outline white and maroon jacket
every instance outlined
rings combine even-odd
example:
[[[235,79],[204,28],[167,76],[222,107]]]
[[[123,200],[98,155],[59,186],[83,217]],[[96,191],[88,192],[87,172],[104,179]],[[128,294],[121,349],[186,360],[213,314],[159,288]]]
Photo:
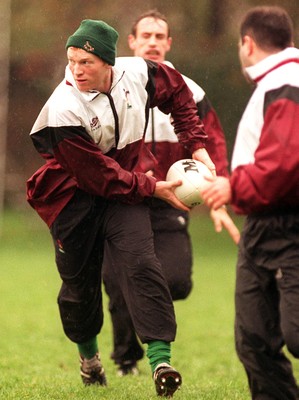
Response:
[[[158,160],[158,162],[154,170],[154,175],[157,179],[164,180],[168,170],[172,164],[180,159],[188,158],[192,158],[192,154],[180,143],[178,138],[171,123],[171,115],[163,114],[159,109],[155,108],[150,110],[150,116],[145,138],[145,143]],[[205,131],[208,136],[206,144],[206,148],[210,156],[216,167],[217,175],[228,176],[228,165],[226,143],[224,134],[219,120],[215,111],[205,94],[204,90],[192,80],[186,76],[182,75],[190,90],[192,91],[194,100],[197,106],[199,118],[203,121]],[[174,68],[168,60],[164,63]]]
[[[280,52],[272,55],[253,66],[246,68],[246,72],[256,84],[255,90],[245,110],[239,125],[232,160],[232,174],[230,179],[232,190],[232,204],[235,211],[241,214],[249,214],[259,212],[278,212],[288,210],[299,209],[299,56],[299,50],[295,48],[288,48]]]
[[[65,78],[55,90],[41,111],[31,131],[31,137],[36,149],[47,162],[27,181],[27,198],[30,204],[39,214],[44,221],[50,226],[63,208],[70,200],[78,188],[93,195],[122,201],[133,204],[142,201],[144,197],[152,196],[155,188],[156,179],[145,175],[144,171],[154,168],[154,158],[144,145],[144,136],[148,120],[149,108],[157,106],[167,114],[171,113],[175,132],[183,146],[191,153],[204,146],[207,137],[197,113],[197,109],[191,92],[178,72],[167,66],[144,60],[138,57],[117,58],[113,71],[113,81],[110,93],[90,92],[81,92],[77,89],[71,73],[67,66]]]

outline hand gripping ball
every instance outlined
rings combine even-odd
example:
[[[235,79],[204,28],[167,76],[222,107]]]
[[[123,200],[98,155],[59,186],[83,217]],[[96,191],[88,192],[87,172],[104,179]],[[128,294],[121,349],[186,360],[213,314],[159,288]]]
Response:
[[[204,177],[211,177],[213,176],[211,172],[205,164],[199,161],[191,159],[183,159],[174,163],[169,169],[167,173],[166,179],[167,181],[180,180],[182,181],[182,185],[176,188],[175,188],[174,192],[177,198],[183,203],[189,207],[193,207],[202,204],[203,202],[201,195],[201,191],[205,188],[208,182]]]

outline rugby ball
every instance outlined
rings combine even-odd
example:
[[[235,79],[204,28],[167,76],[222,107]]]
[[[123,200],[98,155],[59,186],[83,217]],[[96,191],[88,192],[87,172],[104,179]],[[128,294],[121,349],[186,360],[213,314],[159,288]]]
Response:
[[[203,202],[201,195],[201,191],[205,188],[208,183],[205,177],[211,177],[213,176],[211,172],[205,164],[199,161],[191,159],[183,159],[174,163],[169,169],[167,173],[166,179],[167,181],[180,180],[182,181],[182,185],[175,188],[174,192],[177,198],[183,203],[189,207],[193,207],[202,204]]]

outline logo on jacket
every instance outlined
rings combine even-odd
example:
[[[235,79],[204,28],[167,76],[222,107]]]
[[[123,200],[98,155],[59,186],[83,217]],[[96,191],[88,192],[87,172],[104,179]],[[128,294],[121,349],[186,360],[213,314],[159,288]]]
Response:
[[[98,117],[94,117],[94,119],[93,117],[90,123],[90,126],[92,130],[96,129],[100,127],[100,122]]]
[[[125,94],[127,105],[127,109],[132,108],[132,106],[129,100],[129,94],[130,94],[129,90],[127,90],[123,89]]]
[[[83,47],[84,49],[85,50],[89,52],[90,52],[94,51],[94,47],[88,42],[90,41],[86,41],[86,42]]]

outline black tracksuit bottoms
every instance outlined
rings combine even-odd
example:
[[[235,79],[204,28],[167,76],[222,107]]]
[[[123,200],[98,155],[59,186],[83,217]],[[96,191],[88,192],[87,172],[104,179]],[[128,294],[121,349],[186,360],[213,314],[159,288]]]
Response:
[[[151,223],[154,235],[154,246],[156,255],[161,263],[162,269],[168,284],[171,295],[173,300],[185,299],[189,294],[192,288],[192,249],[191,240],[188,231],[189,217],[188,213],[174,208],[167,203],[156,198],[152,198],[146,202],[150,208],[150,215]],[[113,331],[113,348],[112,357],[118,365],[126,361],[134,362],[142,359],[144,352],[136,335],[125,301],[118,284],[114,270],[111,266],[111,261],[109,255],[109,251],[105,251],[105,258],[102,271],[105,288],[109,298],[109,309],[111,316]]]
[[[103,313],[101,283],[101,271],[104,254],[104,246],[105,240],[113,260],[111,268],[115,268],[115,274],[124,297],[136,331],[142,342],[146,343],[152,340],[160,340],[168,342],[174,341],[176,332],[176,324],[173,305],[169,289],[154,251],[153,236],[148,207],[144,204],[130,205],[89,195],[81,190],[77,190],[76,194],[59,215],[51,227],[51,232],[54,242],[57,267],[62,280],[62,284],[58,299],[60,314],[65,333],[69,339],[76,343],[83,343],[95,336],[100,332],[103,322]]]
[[[261,215],[248,217],[245,223],[240,244],[237,267],[235,302],[236,309],[235,328],[235,336],[237,353],[246,371],[251,394],[253,400],[299,400],[299,390],[293,374],[291,362],[283,351],[285,346],[294,357],[299,358],[299,213],[293,212],[275,215]]]

